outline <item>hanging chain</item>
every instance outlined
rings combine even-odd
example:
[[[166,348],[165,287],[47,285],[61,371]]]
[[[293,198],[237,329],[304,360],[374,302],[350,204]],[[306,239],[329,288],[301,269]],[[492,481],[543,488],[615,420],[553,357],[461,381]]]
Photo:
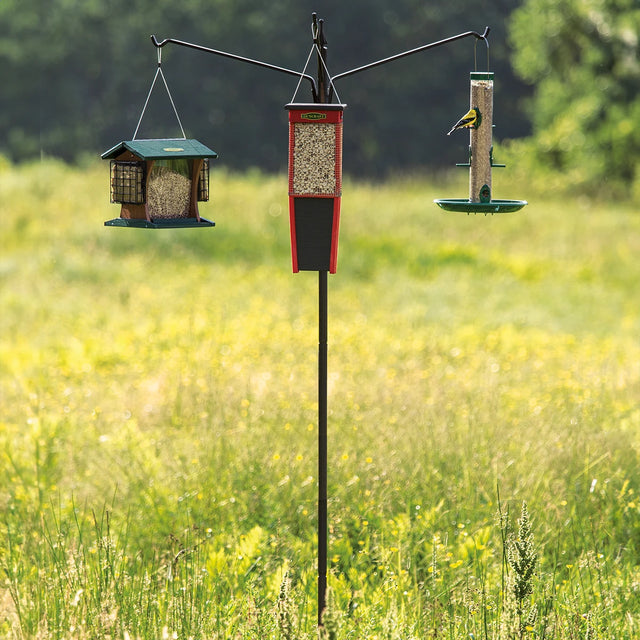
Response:
[[[477,71],[477,50],[478,38],[474,42],[474,71],[478,72]],[[480,39],[485,40],[487,55],[487,71],[488,73],[490,68],[489,59],[489,40],[485,37]]]
[[[329,80],[329,85],[332,87],[337,99],[339,103],[341,102],[336,88],[330,75],[327,67],[322,56],[318,45],[314,42],[311,47],[304,67],[302,71],[293,95],[290,102],[293,103],[300,87],[302,80],[305,75],[312,56],[315,49]],[[313,26],[312,28],[312,34],[313,32]]]
[[[186,135],[179,116],[173,99],[163,72],[162,71],[162,51],[159,46],[157,49],[157,69],[145,102],[132,139],[135,140],[143,118],[157,79],[159,75],[161,77],[166,90],[175,115],[181,131],[183,139],[186,139]]]
[[[304,67],[301,73],[293,95],[290,101],[292,103],[294,102],[299,89],[303,78],[308,66],[315,47],[315,45],[312,45]],[[315,89],[314,92],[315,94]]]

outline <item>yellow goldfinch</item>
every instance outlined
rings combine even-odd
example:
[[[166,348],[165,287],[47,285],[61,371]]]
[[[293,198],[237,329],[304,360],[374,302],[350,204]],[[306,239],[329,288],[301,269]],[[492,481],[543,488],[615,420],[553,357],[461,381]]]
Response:
[[[475,126],[478,120],[479,114],[477,108],[474,107],[467,112],[452,128],[447,135],[449,135],[457,129],[464,128],[471,128]]]

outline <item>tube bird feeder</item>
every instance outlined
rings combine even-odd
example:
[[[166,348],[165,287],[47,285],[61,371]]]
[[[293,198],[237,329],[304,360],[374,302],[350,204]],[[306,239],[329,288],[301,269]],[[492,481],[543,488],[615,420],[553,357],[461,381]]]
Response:
[[[492,132],[493,112],[493,73],[471,73],[470,105],[477,110],[478,125],[470,129],[471,142],[471,154],[469,178],[469,201],[474,202],[485,202],[491,199],[492,169]],[[481,126],[483,119],[489,126]]]
[[[288,162],[290,227],[293,273],[302,270],[336,272],[342,184],[342,129],[344,104],[307,103],[290,103],[285,107],[289,112],[289,155]]]
[[[470,111],[475,110],[475,121],[471,125],[460,127],[470,129],[469,162],[456,165],[469,167],[469,199],[435,199],[435,203],[446,211],[474,213],[505,213],[518,211],[528,203],[522,200],[498,200],[492,198],[492,167],[504,167],[505,165],[494,163],[492,138],[493,122],[493,72],[470,72]]]

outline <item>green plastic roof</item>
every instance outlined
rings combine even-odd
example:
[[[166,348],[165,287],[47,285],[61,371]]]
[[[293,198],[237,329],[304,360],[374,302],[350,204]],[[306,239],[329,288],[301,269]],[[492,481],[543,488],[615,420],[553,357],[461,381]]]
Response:
[[[217,158],[217,153],[195,139],[179,139],[154,139],[123,141],[102,154],[103,159],[115,158],[127,150],[131,152],[142,159],[183,158]]]

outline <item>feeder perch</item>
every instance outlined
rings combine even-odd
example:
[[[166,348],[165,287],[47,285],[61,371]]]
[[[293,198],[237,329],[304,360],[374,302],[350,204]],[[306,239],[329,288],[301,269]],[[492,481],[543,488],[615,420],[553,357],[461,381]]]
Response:
[[[285,107],[289,112],[289,157],[288,162],[290,225],[293,273],[302,270],[336,272],[342,183],[342,128],[344,104],[302,103],[290,103]]]
[[[197,140],[177,138],[123,141],[102,154],[102,158],[111,160],[110,181],[110,201],[121,205],[120,217],[105,222],[105,226],[152,228],[208,227],[216,224],[199,216],[198,201],[209,201],[209,159],[218,157],[216,153]]]
[[[492,168],[505,166],[493,162],[492,132],[493,126],[493,72],[470,72],[470,108],[475,108],[481,113],[477,124],[470,129],[469,162],[457,165],[469,167],[469,199],[437,199],[433,201],[444,210],[454,212],[481,213],[487,214],[515,212],[523,208],[528,202],[521,200],[497,200],[492,198]]]

